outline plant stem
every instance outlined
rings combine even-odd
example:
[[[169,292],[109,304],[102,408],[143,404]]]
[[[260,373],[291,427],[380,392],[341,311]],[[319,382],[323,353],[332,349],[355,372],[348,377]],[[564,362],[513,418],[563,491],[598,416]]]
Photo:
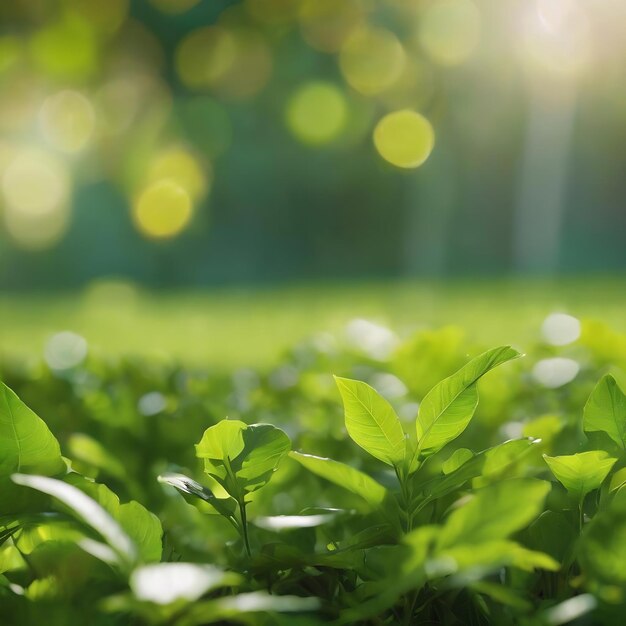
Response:
[[[239,501],[239,507],[240,511],[241,521],[242,534],[246,551],[248,556],[251,557],[251,551],[249,541],[247,521],[246,508],[246,504],[243,499]]]
[[[579,513],[579,534],[582,533],[583,528],[584,524],[584,514],[583,510],[584,500],[584,496],[579,499],[579,507],[578,505]]]

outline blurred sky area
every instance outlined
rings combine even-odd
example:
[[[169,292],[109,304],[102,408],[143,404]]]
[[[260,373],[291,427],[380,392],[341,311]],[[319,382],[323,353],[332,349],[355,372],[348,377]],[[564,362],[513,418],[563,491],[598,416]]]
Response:
[[[74,288],[101,277],[123,277],[151,287],[247,284],[308,279],[613,272],[626,269],[626,1],[615,0],[1,0],[0,5],[0,287],[12,290]]]

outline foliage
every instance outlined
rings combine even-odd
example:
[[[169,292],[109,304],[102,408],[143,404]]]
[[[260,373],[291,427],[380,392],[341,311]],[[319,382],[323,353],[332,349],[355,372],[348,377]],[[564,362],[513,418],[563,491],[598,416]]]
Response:
[[[5,368],[3,376],[22,398],[3,385],[0,407],[0,499],[0,600],[4,623],[167,624],[185,626],[215,623],[278,624],[485,623],[529,626],[566,623],[577,618],[595,623],[622,623],[626,584],[623,552],[626,517],[623,392],[623,356],[601,332],[562,349],[543,344],[531,347],[525,360],[510,346],[474,352],[475,358],[458,358],[459,346],[446,335],[422,331],[382,356],[347,347],[330,352],[315,341],[298,346],[272,371],[218,374],[128,360],[115,364],[92,358],[67,372]],[[533,372],[535,361],[559,355],[575,358],[583,365],[577,379],[558,388],[545,387]],[[440,380],[425,390],[421,381],[402,383],[394,372],[407,371],[408,358]]]

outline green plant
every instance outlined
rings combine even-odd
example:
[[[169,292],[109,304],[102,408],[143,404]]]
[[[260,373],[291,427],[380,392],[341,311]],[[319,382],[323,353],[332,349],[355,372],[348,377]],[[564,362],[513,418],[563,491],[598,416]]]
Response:
[[[525,436],[481,446],[486,430],[477,415],[479,383],[488,401],[495,368],[520,356],[516,351],[504,346],[479,355],[423,395],[414,423],[400,417],[394,405],[366,382],[337,376],[338,395],[312,393],[304,376],[290,392],[263,390],[262,402],[286,412],[307,406],[325,414],[321,421],[284,421],[290,436],[275,426],[227,419],[208,427],[194,449],[205,476],[195,481],[192,469],[166,467],[157,457],[146,456],[152,465],[133,475],[121,431],[104,431],[112,444],[99,443],[96,431],[86,433],[89,440],[69,438],[70,457],[79,450],[79,460],[62,456],[60,444],[46,424],[5,386],[0,389],[0,602],[6,624],[87,622],[103,626],[126,623],[196,626],[209,623],[294,624],[466,623],[547,626],[588,614],[599,623],[618,623],[625,603],[626,575],[623,550],[626,522],[625,397],[614,377],[605,375],[590,393],[581,418],[586,440],[573,436],[581,421],[566,425],[557,413],[533,415],[523,426]],[[182,426],[180,420],[162,433],[153,427],[155,446],[178,451],[180,441],[166,438]],[[127,490],[126,479],[143,500],[156,503],[155,514],[138,501],[122,502],[112,486]],[[335,423],[337,399],[343,402],[345,430],[356,446],[350,444]],[[522,382],[518,382],[507,402],[510,412],[527,411],[528,404],[516,404]],[[104,482],[75,471],[73,467],[101,471]],[[145,472],[159,478],[156,492],[140,478]],[[576,413],[573,401],[561,396],[569,412]],[[316,450],[316,455],[297,451],[292,447]]]

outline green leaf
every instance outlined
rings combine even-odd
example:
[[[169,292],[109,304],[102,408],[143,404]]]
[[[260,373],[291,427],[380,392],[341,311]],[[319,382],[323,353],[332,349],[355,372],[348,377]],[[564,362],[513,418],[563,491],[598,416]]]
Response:
[[[590,451],[564,456],[551,457],[544,454],[544,458],[550,469],[559,482],[577,499],[582,500],[586,494],[599,487],[607,476],[617,459],[609,457],[605,451]]]
[[[217,424],[206,429],[200,442],[196,446],[196,457],[204,459],[222,460],[227,457],[232,460],[244,449],[243,432],[248,426],[243,422],[236,420],[223,420]]]
[[[605,375],[598,383],[592,392],[584,408],[583,419],[583,427],[586,432],[601,431],[605,433],[624,450],[626,450],[626,396],[611,375]]]
[[[626,485],[626,468],[621,468],[614,473],[611,477],[609,488],[609,494],[620,490]]]
[[[40,474],[48,476],[64,472],[66,467],[62,459],[59,444],[46,425],[35,413],[26,406],[10,388],[0,382],[0,477],[6,477],[15,472]]]
[[[564,562],[571,552],[573,545],[578,537],[578,530],[572,525],[570,517],[559,511],[546,510],[529,526],[528,533],[528,542],[530,548],[544,552],[548,554],[557,560]]]
[[[344,405],[346,427],[351,438],[368,453],[387,464],[397,466],[404,460],[406,452],[406,438],[398,417],[389,402],[370,386],[363,382],[343,378],[335,377]]]
[[[241,487],[247,492],[255,491],[265,485],[270,479],[282,459],[291,450],[291,442],[288,436],[281,430],[269,424],[254,424],[246,428],[243,433],[244,448],[239,456],[233,460],[232,466]]]
[[[545,498],[550,489],[550,482],[533,479],[512,479],[487,486],[475,492],[475,495],[469,497],[468,501],[450,514],[444,525],[438,538],[439,549],[460,543],[465,544],[474,544],[506,538],[516,531],[526,526],[539,514]]]
[[[436,555],[440,557],[450,557],[455,561],[459,571],[477,568],[486,569],[493,571],[509,565],[527,571],[532,571],[536,569],[543,569],[553,571],[559,570],[560,564],[550,556],[544,553],[528,549],[513,541],[500,539],[501,540],[485,541],[478,544],[462,542],[458,545],[451,546]]]
[[[455,470],[447,475],[437,476],[421,484],[419,473],[414,475],[414,490],[418,497],[431,501],[449,494],[459,489],[470,480],[476,482],[475,487],[483,487],[506,474],[538,444],[538,440],[530,439],[520,439],[516,440],[510,440],[478,453]]]
[[[137,546],[141,559],[146,562],[157,562],[161,560],[162,552],[162,539],[163,531],[159,518],[136,501],[130,501],[119,506],[119,511],[117,519],[124,530],[135,544]]]
[[[157,480],[162,483],[173,487],[183,494],[191,495],[199,498],[210,504],[219,513],[228,518],[233,517],[237,504],[236,500],[232,497],[224,498],[217,498],[211,490],[192,479],[182,474],[176,473],[168,473],[158,476]]]
[[[437,384],[424,398],[420,406],[416,423],[418,446],[417,453],[426,456],[432,455],[463,432],[472,418],[478,403],[477,381],[486,373],[501,364],[522,356],[508,345],[490,350],[473,359],[456,373]]]
[[[446,475],[453,473],[469,460],[473,458],[474,455],[472,451],[466,448],[459,448],[453,452],[453,453],[442,465],[442,472]]]
[[[197,456],[204,459],[205,471],[219,481],[230,495],[239,500],[242,493],[252,492],[264,486],[270,479],[282,459],[289,451],[291,447],[290,439],[283,431],[269,424],[256,424],[248,426],[244,422],[226,420],[206,430],[203,437],[196,447]]]
[[[348,465],[329,459],[292,451],[288,455],[315,474],[348,490],[362,498],[371,505],[376,507],[382,504],[388,494],[386,489],[368,475]]]
[[[626,588],[626,499],[616,498],[610,504],[607,509],[599,512],[586,527],[582,534],[579,549],[579,560],[584,573],[589,578],[602,584],[610,585],[614,589],[621,587],[620,591]]]
[[[137,558],[137,551],[135,545],[120,525],[100,504],[76,487],[60,480],[43,476],[19,474],[13,474],[11,478],[16,484],[28,487],[50,495],[57,499],[70,509],[79,520],[94,530],[106,540],[108,544],[127,565],[135,562]]]

